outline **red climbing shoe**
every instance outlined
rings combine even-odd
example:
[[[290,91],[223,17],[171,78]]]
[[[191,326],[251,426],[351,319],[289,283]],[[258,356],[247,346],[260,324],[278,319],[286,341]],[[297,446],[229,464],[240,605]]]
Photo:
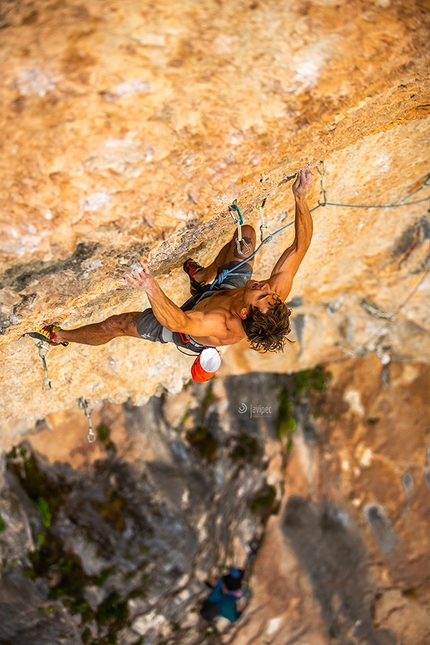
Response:
[[[31,337],[48,343],[51,345],[57,346],[61,345],[66,346],[69,344],[66,342],[60,343],[55,341],[56,332],[62,328],[52,324],[51,325],[47,325],[39,329],[34,332],[28,332],[27,335]]]
[[[204,268],[195,261],[190,258],[185,261],[183,265],[183,269],[189,277],[190,281],[190,291],[192,295],[203,292],[206,286],[204,282],[200,282],[195,279],[195,274],[199,271]]]

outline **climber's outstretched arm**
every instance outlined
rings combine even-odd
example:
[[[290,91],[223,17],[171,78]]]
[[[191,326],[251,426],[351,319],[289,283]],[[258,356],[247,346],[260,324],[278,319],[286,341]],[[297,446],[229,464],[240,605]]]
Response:
[[[141,289],[146,292],[155,316],[164,327],[173,332],[180,332],[189,334],[195,336],[213,336],[222,337],[223,329],[227,333],[225,321],[225,317],[222,313],[214,312],[206,313],[195,311],[184,312],[165,294],[145,263],[141,261],[142,271],[134,274],[127,274],[125,277],[126,282],[131,286]]]
[[[282,254],[276,263],[273,269],[268,282],[273,290],[284,300],[285,300],[291,291],[293,280],[306,253],[310,245],[313,232],[313,221],[307,204],[306,195],[313,179],[313,175],[309,168],[304,168],[299,171],[292,188],[295,199],[295,237],[293,242]]]

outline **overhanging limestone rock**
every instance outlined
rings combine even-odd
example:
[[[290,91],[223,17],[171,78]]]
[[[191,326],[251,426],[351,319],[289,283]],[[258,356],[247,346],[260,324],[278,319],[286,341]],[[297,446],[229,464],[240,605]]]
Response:
[[[278,3],[274,6],[216,5],[211,2],[146,5],[136,1],[123,6],[112,0],[99,6],[77,4],[19,3],[4,13],[2,103],[7,106],[2,127],[4,150],[1,162],[2,230],[0,235],[3,390],[3,419],[41,418],[49,413],[74,406],[79,396],[101,400],[142,402],[163,388],[177,392],[189,375],[189,360],[171,347],[161,347],[131,339],[120,339],[100,348],[77,346],[53,349],[48,356],[49,374],[54,386],[51,392],[41,392],[42,367],[32,340],[22,334],[47,322],[58,321],[67,328],[98,321],[117,312],[143,309],[146,298],[123,289],[122,275],[139,258],[146,256],[169,296],[179,303],[187,297],[187,284],[179,263],[192,252],[202,262],[210,260],[233,229],[227,207],[236,197],[247,220],[258,225],[256,206],[269,193],[266,212],[271,231],[293,214],[289,179],[300,166],[325,160],[329,198],[340,203],[394,203],[415,189],[428,173],[428,16],[418,3],[344,4],[342,11],[328,4]],[[243,344],[224,352],[224,370],[295,370],[343,356],[336,344],[359,349],[377,330],[380,322],[360,306],[364,298],[385,313],[392,313],[414,288],[425,269],[428,250],[427,204],[394,210],[367,211],[326,208],[315,212],[315,239],[294,285],[296,344],[279,357],[258,356]],[[428,360],[428,284],[423,284],[384,337],[384,350],[399,359]],[[292,235],[291,230],[261,251],[255,268],[263,277]],[[317,204],[319,189],[317,176],[309,202]]]

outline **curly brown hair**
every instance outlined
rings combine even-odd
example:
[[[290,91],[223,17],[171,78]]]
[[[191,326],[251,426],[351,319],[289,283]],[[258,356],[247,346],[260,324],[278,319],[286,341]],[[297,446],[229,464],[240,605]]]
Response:
[[[275,352],[282,351],[286,341],[293,343],[286,335],[291,332],[290,319],[291,311],[278,295],[274,295],[274,302],[269,308],[266,313],[262,313],[258,308],[251,305],[246,318],[242,320],[242,324],[252,348],[261,352]]]

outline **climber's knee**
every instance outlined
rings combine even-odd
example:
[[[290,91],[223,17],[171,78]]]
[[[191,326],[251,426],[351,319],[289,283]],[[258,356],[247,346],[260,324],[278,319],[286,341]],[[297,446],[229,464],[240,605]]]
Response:
[[[232,242],[232,255],[231,260],[242,260],[247,258],[254,253],[255,249],[256,237],[255,229],[250,225],[245,225],[241,227],[242,239],[238,245],[237,238],[237,231]],[[253,261],[251,258],[250,263],[252,266]]]
[[[136,327],[136,322],[141,312],[128,312],[126,313],[112,316],[105,320],[102,324],[103,331],[111,334],[114,336],[125,335],[139,337]]]
[[[242,228],[242,236],[248,238],[251,243],[255,246],[256,236],[256,232],[253,226],[249,225],[243,225]]]

